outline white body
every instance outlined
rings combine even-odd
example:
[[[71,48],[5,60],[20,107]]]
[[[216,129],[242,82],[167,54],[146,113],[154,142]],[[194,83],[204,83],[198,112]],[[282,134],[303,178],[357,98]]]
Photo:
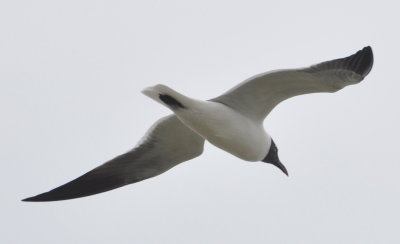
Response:
[[[225,105],[220,103],[209,101],[203,101],[194,99],[187,97],[164,85],[155,85],[157,86],[147,88],[142,92],[146,95],[172,110],[179,119],[182,122],[191,129],[214,145],[246,161],[261,161],[268,153],[271,143],[271,137],[265,131],[263,127],[262,121],[253,120],[245,116]],[[160,100],[159,94],[169,94],[185,105],[185,108],[172,109]]]
[[[179,109],[174,112],[180,120],[186,125],[214,145],[246,161],[261,161],[267,154],[269,150],[271,142],[271,138],[265,131],[261,121],[253,121],[234,110],[222,104],[209,101],[196,101],[191,105],[190,109]]]

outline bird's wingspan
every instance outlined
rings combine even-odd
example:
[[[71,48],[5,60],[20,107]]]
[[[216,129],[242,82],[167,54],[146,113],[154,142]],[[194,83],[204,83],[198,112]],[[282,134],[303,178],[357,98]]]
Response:
[[[50,191],[22,200],[34,202],[65,200],[87,196],[107,191],[129,184],[144,180],[148,178],[156,176],[170,169],[178,164],[196,157],[203,153],[204,139],[180,122],[178,118],[174,115],[170,115],[158,120],[148,131],[140,143],[133,149],[103,164],[81,176],[65,184]]]
[[[368,46],[348,57],[329,61],[317,64],[310,67],[301,69],[281,70],[260,74],[250,78],[218,97],[210,100],[221,103],[230,107],[255,120],[263,120],[277,104],[291,97],[304,94],[320,92],[334,92],[339,90],[348,85],[359,83],[371,70],[373,63],[373,55],[371,47]]]

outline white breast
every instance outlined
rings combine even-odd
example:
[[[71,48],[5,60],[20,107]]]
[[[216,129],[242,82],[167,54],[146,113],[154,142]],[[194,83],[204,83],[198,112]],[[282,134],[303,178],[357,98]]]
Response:
[[[260,161],[267,155],[271,142],[271,138],[266,133],[262,125],[262,121],[253,121],[228,107],[220,103],[205,101],[196,101],[196,104],[191,104],[190,108],[177,110],[175,113],[182,122],[202,136],[214,145],[246,161]]]

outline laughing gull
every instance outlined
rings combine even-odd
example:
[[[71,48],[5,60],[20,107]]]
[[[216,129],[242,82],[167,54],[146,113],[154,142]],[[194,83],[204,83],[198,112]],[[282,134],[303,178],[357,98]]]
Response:
[[[135,148],[103,164],[70,182],[47,192],[23,200],[32,202],[65,200],[87,196],[111,190],[125,185],[135,183],[159,175],[181,163],[194,158],[202,154],[205,140],[233,155],[244,160],[253,162],[260,161],[272,164],[288,175],[286,168],[279,160],[277,147],[271,137],[264,131],[263,122],[265,118],[277,104],[291,97],[304,94],[322,92],[335,92],[348,85],[357,84],[367,76],[373,66],[373,56],[372,49],[368,46],[348,57],[320,63],[306,68],[281,70],[260,74],[250,78],[218,97],[207,101],[201,101],[187,97],[164,85],[157,85],[143,90],[144,94],[172,110],[173,114],[159,119],[148,131]]]

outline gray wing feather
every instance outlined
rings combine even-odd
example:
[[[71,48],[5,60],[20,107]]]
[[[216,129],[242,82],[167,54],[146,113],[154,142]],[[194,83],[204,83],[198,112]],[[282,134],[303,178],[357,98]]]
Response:
[[[359,83],[371,70],[373,63],[373,55],[372,50],[369,46],[348,57],[329,61],[317,64],[307,68],[299,69],[281,70],[260,74],[250,78],[217,98],[211,99],[211,101],[222,103],[256,120],[263,120],[277,104],[291,97],[304,94],[322,92],[335,92],[343,88],[348,85]]]
[[[83,197],[107,191],[129,184],[141,181],[158,175],[170,169],[178,164],[196,157],[203,153],[204,139],[180,122],[174,114],[163,118],[156,122],[148,131],[142,140],[135,148],[103,164],[81,176],[67,183],[48,192],[22,200],[25,201],[53,201],[64,200]]]

